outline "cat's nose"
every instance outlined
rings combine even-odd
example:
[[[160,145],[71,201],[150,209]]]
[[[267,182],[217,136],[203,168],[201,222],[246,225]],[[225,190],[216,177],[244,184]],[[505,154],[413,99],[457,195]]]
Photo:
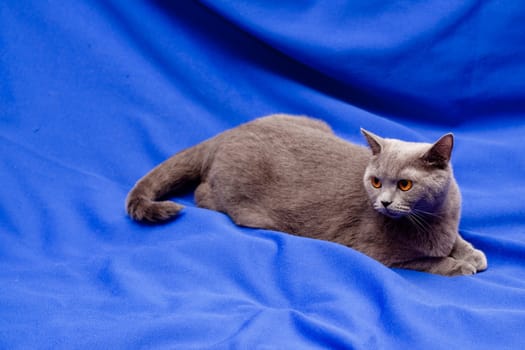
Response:
[[[391,201],[381,201],[382,205],[386,208],[393,202]]]

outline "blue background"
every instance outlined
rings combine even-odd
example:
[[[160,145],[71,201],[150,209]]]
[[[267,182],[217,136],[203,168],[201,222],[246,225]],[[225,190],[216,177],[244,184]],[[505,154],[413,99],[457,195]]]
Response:
[[[7,1],[0,2],[0,348],[155,348],[408,349],[520,348],[524,344],[525,306],[525,145],[525,6],[513,0],[491,1],[248,1]],[[311,115],[329,122],[340,137],[364,144],[358,128],[362,126],[382,136],[429,142],[452,130],[457,138],[452,162],[464,197],[461,234],[488,255],[489,270],[471,277],[448,278],[405,270],[392,270],[351,249],[335,244],[263,230],[239,228],[222,214],[195,207],[191,191],[177,199],[188,206],[178,220],[157,227],[131,222],[124,210],[124,198],[136,180],[169,156],[231,127],[263,115],[280,112]]]

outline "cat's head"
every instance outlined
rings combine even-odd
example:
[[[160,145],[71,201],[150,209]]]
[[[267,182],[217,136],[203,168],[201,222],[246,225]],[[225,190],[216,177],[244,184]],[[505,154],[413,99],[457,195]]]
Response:
[[[408,215],[421,214],[434,215],[437,208],[441,207],[449,188],[452,177],[452,170],[450,164],[450,159],[453,146],[453,134],[446,134],[433,144],[404,142],[399,140],[382,138],[361,128],[361,130],[369,145],[373,155],[366,169],[364,177],[364,184],[374,209],[380,213],[391,218],[401,218]]]

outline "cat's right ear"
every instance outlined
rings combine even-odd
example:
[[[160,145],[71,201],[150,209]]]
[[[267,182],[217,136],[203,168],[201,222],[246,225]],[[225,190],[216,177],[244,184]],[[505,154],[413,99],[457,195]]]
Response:
[[[361,132],[365,137],[374,156],[380,153],[382,149],[382,138],[362,128],[361,127]]]

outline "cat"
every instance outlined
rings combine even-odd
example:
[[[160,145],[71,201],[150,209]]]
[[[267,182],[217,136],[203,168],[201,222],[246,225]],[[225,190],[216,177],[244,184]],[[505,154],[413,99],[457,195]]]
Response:
[[[160,222],[174,218],[183,207],[166,198],[191,183],[196,184],[195,199],[198,206],[226,213],[237,225],[274,230],[302,236],[333,241],[357,250],[389,267],[410,269],[448,276],[473,274],[487,269],[487,260],[484,254],[462,238],[458,231],[460,217],[461,197],[450,162],[454,139],[452,134],[446,134],[433,144],[404,142],[399,140],[382,138],[361,128],[369,147],[352,144],[336,136],[325,122],[307,117],[278,114],[260,118],[226,131],[208,140],[182,151],[163,162],[138,181],[126,198],[126,210],[135,221]]]

